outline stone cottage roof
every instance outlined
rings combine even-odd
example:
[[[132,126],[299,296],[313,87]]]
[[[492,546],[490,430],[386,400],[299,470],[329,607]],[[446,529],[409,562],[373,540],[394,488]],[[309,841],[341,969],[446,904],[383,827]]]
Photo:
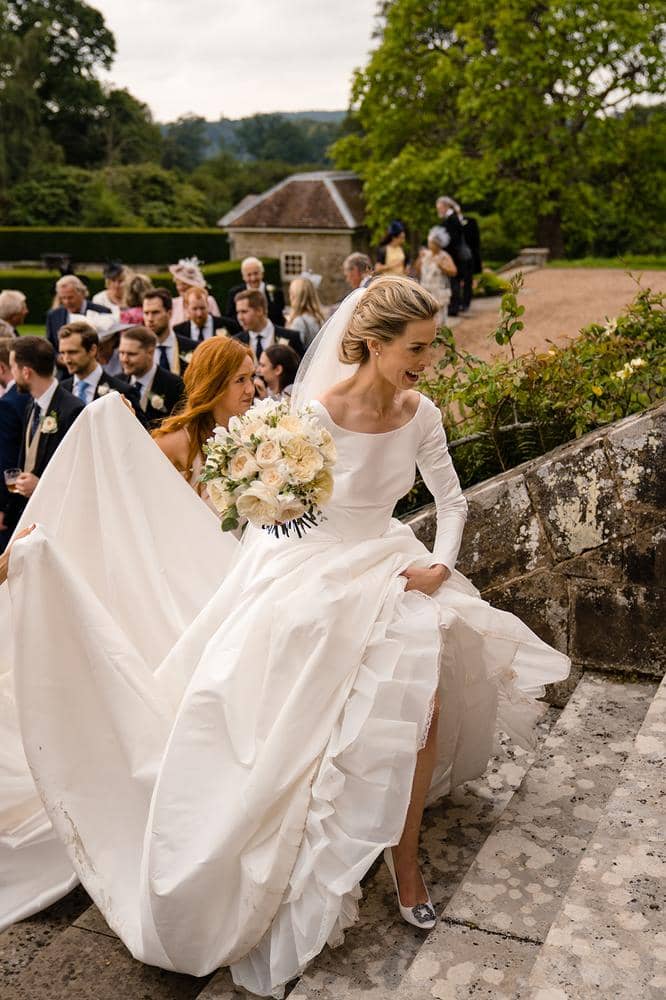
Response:
[[[364,212],[361,181],[354,173],[343,171],[317,171],[291,175],[261,195],[246,197],[219,220],[217,225],[228,228],[250,228],[336,230],[344,229],[355,230],[363,225]]]

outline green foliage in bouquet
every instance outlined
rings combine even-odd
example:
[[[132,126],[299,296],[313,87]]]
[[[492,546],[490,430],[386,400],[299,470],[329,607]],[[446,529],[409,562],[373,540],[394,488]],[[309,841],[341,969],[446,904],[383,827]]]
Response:
[[[434,375],[424,380],[420,389],[441,407],[456,467],[465,487],[526,461],[593,429],[642,410],[663,398],[666,369],[666,322],[665,297],[639,285],[635,299],[621,316],[584,327],[577,339],[561,348],[553,344],[545,351],[533,351],[517,357],[513,341],[523,327],[523,307],[517,303],[523,278],[517,276],[502,299],[498,326],[492,335],[497,343],[510,347],[511,358],[485,361],[458,348],[449,329],[442,332],[448,348]]]

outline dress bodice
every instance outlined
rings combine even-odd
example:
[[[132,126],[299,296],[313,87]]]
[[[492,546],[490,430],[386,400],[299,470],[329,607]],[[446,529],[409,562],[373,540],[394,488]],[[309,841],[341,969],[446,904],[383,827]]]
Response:
[[[325,509],[324,532],[334,534],[346,540],[358,540],[381,536],[390,528],[394,506],[413,486],[417,467],[434,498],[437,509],[438,527],[435,548],[437,559],[452,569],[458,552],[466,515],[466,505],[448,450],[439,410],[426,396],[420,396],[416,412],[408,422],[398,429],[382,433],[367,433],[351,431],[336,424],[322,403],[315,399],[312,404],[318,416],[334,438],[338,455],[333,471],[334,485],[333,497]]]

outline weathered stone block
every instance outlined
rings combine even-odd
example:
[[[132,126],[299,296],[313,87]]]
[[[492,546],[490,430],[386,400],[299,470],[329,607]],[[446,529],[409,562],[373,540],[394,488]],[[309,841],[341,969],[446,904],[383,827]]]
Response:
[[[567,581],[561,576],[543,570],[488,591],[485,596],[492,605],[515,614],[541,638],[550,645],[559,650],[566,653],[568,649],[569,598]]]
[[[649,586],[666,587],[666,525],[661,525],[644,531],[625,541],[622,554],[622,563],[625,577],[628,582]]]
[[[534,511],[522,474],[510,473],[468,490],[465,494],[469,504],[469,514],[459,560],[459,568],[481,590],[496,586],[498,581],[511,579],[552,563],[549,547],[538,517]]]
[[[587,550],[596,548],[627,533],[628,527],[624,510],[617,494],[610,465],[598,439],[593,439],[584,445],[571,445],[557,451],[525,476],[535,507],[540,515],[557,560],[569,559]]]
[[[662,519],[666,503],[666,403],[660,407],[621,422],[609,431],[606,437],[606,448],[616,479],[618,491],[626,508],[634,514]]]
[[[666,668],[666,590],[636,586],[617,587],[578,580],[573,585],[571,656],[587,664],[602,667],[612,664],[613,668],[631,673],[637,671],[661,678]]]

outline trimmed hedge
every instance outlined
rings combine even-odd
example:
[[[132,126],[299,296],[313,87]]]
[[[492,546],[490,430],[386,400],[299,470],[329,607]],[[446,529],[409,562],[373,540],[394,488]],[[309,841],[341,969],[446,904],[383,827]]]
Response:
[[[30,312],[29,319],[30,323],[38,323],[52,305],[53,301],[55,283],[60,276],[60,272],[34,269],[17,269],[13,270],[0,270],[0,290],[10,288],[22,291],[26,296]],[[222,261],[203,268],[203,272],[220,309],[224,312],[227,296],[230,288],[241,283],[240,261]],[[78,276],[86,283],[91,296],[104,288],[104,279],[101,272],[86,272],[78,271]],[[266,282],[280,285],[279,263],[276,259],[264,258]],[[155,286],[167,287],[175,296],[176,291],[171,275],[167,272],[151,274],[151,278]]]
[[[201,260],[214,262],[228,260],[229,244],[227,236],[219,229],[169,229],[50,227],[0,227],[0,260],[9,262],[20,261],[39,261],[43,254],[58,253],[70,254],[75,262],[103,262],[109,259],[119,259],[128,264],[151,264],[165,267],[184,257],[196,256]]]

